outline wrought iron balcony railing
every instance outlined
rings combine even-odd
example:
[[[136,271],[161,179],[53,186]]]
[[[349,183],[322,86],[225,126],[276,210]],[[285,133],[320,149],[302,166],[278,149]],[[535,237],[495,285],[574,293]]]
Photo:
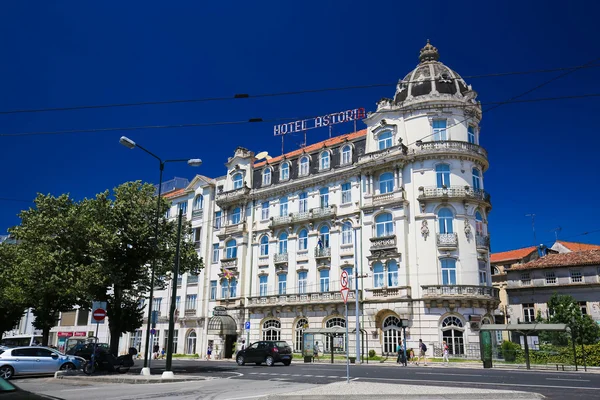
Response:
[[[316,259],[323,258],[330,258],[331,256],[331,248],[327,247],[321,248],[317,247],[316,249],[315,247],[315,257]]]

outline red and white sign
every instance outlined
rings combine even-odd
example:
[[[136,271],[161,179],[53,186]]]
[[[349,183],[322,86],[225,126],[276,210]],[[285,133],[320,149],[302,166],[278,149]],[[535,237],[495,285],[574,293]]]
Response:
[[[349,289],[347,287],[343,287],[340,291],[342,296],[342,298],[345,304],[346,304],[348,299],[349,293]]]
[[[341,278],[340,283],[341,281],[341,286],[342,288],[346,288],[348,287],[349,277],[347,271],[343,270],[345,271],[342,271]]]
[[[106,316],[106,312],[104,309],[100,308],[99,308],[95,310],[94,310],[92,315],[94,320],[98,322],[102,321],[104,320]]]
[[[71,332],[59,331],[57,334],[58,337],[87,337],[86,332]]]

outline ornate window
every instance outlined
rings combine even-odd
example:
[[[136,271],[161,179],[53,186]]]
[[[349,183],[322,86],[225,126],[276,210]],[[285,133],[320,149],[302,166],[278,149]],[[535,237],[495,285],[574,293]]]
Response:
[[[343,335],[337,336],[333,338],[333,348],[334,352],[345,352],[345,332]],[[326,321],[326,328],[341,327],[343,328],[346,327],[346,319],[338,317],[334,317]],[[325,346],[324,352],[327,353],[331,352],[331,347],[330,349],[331,342],[326,339],[324,348]]]
[[[321,208],[325,208],[329,206],[329,188],[327,187],[325,187],[320,189],[320,206]]]
[[[307,248],[307,240],[308,234],[306,229],[301,229],[298,235],[298,250],[306,250]]]
[[[296,352],[300,352],[300,354],[303,350],[304,328],[305,330],[308,326],[308,320],[304,318],[301,319],[296,322],[295,333],[294,351]]]
[[[241,173],[237,173],[233,175],[233,188],[236,189],[242,188],[243,184],[243,177]]]
[[[262,184],[263,186],[272,184],[271,183],[271,169],[268,167],[263,170],[262,179]]]
[[[279,206],[280,216],[283,217],[288,216],[288,198],[289,197],[285,196],[280,199]]]
[[[440,259],[441,264],[442,282],[443,285],[456,285],[456,260],[452,258]]]
[[[279,341],[280,339],[281,323],[277,320],[268,320],[263,323],[263,340],[268,341]]]
[[[269,253],[269,241],[268,236],[265,235],[261,237],[260,244],[260,255],[263,256],[267,256]]]
[[[333,317],[335,318],[330,318],[330,319],[326,321],[326,328],[341,327],[346,327],[346,321],[344,318],[338,317]]]
[[[268,285],[268,275],[263,275],[259,277],[259,294],[262,298],[263,297],[267,295]]]
[[[438,211],[439,233],[442,234],[449,234],[453,233],[453,214],[451,210],[447,208],[442,208]]]
[[[279,236],[279,244],[278,242],[279,248],[279,254],[286,254],[287,252],[288,236],[287,232],[282,232]]]
[[[440,164],[436,166],[437,187],[439,188],[446,187],[450,187],[450,166],[447,164]]]
[[[343,204],[347,204],[351,203],[352,200],[351,195],[351,183],[347,182],[348,183],[343,183],[341,186],[341,203]]]
[[[472,171],[473,188],[476,192],[477,191],[481,189],[481,175],[480,171],[476,168],[473,168]]]
[[[278,294],[280,295],[284,295],[286,294],[287,284],[287,274],[279,274],[278,277]]]
[[[241,222],[241,208],[239,207],[237,207],[233,209],[231,216],[231,222],[233,225],[238,224]]]
[[[322,170],[326,170],[330,169],[330,155],[329,151],[323,151],[320,155],[320,160],[319,169]]]
[[[299,175],[302,176],[307,176],[309,173],[309,160],[308,156],[305,156],[300,159],[299,168]]]
[[[443,320],[441,324],[442,338],[447,343],[449,350],[449,355],[464,355],[464,337],[463,339],[464,330],[463,323],[461,319],[455,316],[448,316]]]
[[[391,131],[387,131],[378,135],[378,150],[383,150],[392,146],[392,136],[393,136]]]
[[[346,165],[351,163],[352,149],[350,145],[347,145],[342,148],[341,157],[341,163],[342,165]]]
[[[329,226],[325,225],[324,225],[320,228],[319,233],[318,246],[321,248],[329,248],[330,240],[329,242],[330,235],[330,231]]]
[[[378,261],[374,263],[373,270],[373,275],[374,283],[373,281],[374,288],[380,288],[384,286],[384,268],[382,262]]]
[[[448,140],[447,137],[447,121],[444,119],[433,120],[433,140],[436,141],[444,141]]]
[[[381,237],[390,236],[394,234],[394,229],[393,225],[392,216],[390,213],[383,213],[378,215],[375,219],[376,237]]]
[[[186,340],[186,354],[195,354],[197,353],[196,348],[197,341],[197,337],[196,332],[192,331],[188,333]]]
[[[306,212],[308,211],[307,202],[307,197],[308,197],[306,192],[304,192],[299,194],[299,212],[301,213]]]
[[[285,162],[281,164],[280,171],[280,179],[281,181],[285,181],[289,179],[289,163],[287,162]]]
[[[388,286],[389,287],[393,287],[398,286],[398,265],[396,261],[397,260],[389,260],[387,263]]]
[[[203,209],[203,196],[202,194],[198,194],[195,198],[193,204],[193,210],[199,210]]]
[[[352,235],[353,231],[352,230],[352,226],[351,222],[347,221],[343,223],[342,228],[342,244],[352,244],[353,240],[352,239]]]
[[[226,242],[226,258],[229,259],[233,258],[237,258],[237,244],[235,239],[232,239]]]
[[[401,338],[401,323],[400,319],[395,316],[388,316],[383,322],[382,326],[383,336],[383,350],[384,354],[396,353],[396,347],[399,343],[399,339]]]
[[[307,272],[305,271],[301,271],[303,272],[298,272],[298,290],[299,294],[305,294],[307,291]]]
[[[394,176],[392,172],[385,172],[387,173],[382,173],[379,177],[379,190],[380,194],[391,193],[394,189]]]

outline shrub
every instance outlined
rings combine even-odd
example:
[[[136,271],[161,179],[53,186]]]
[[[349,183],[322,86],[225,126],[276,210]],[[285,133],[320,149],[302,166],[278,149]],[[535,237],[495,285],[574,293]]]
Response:
[[[372,358],[376,356],[376,354],[375,350],[371,349],[370,351],[369,349],[369,358]]]
[[[518,351],[521,351],[520,345],[512,342],[510,341],[506,341],[506,340],[502,342],[501,348],[503,357],[505,361],[509,362],[513,362],[516,360]]]

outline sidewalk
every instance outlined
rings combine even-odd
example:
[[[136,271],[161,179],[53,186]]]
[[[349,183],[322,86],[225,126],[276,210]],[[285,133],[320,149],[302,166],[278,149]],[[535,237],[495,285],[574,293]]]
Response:
[[[487,400],[516,399],[536,400],[546,398],[538,393],[502,390],[473,389],[466,387],[461,388],[423,385],[388,384],[359,381],[352,381],[348,383],[344,381],[324,385],[301,391],[266,396],[266,399],[274,399],[287,398],[291,400],[310,399],[323,399],[342,398],[346,400],[362,400],[376,396],[378,400],[382,400],[403,398],[424,400],[429,399],[458,399],[463,400],[468,399],[479,400],[483,398]]]

